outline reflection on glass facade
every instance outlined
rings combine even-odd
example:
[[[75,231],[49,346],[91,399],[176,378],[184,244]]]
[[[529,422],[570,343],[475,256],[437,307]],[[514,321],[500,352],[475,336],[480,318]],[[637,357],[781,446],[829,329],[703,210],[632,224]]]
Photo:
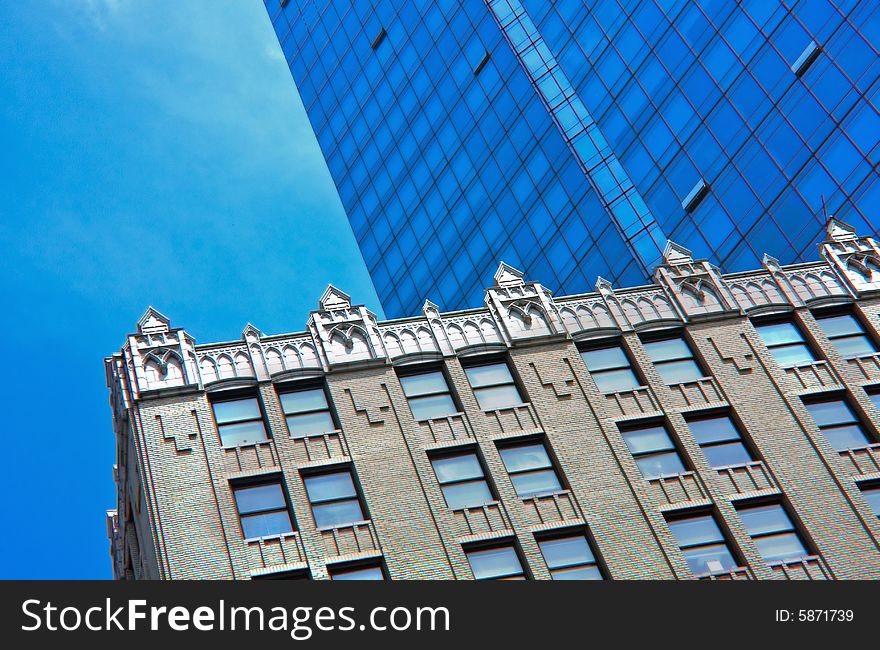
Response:
[[[623,285],[643,282],[664,239],[673,239],[730,272],[755,267],[766,250],[785,263],[812,258],[823,226],[822,196],[829,211],[866,234],[877,229],[880,188],[876,166],[880,155],[880,118],[876,109],[880,66],[880,7],[874,2],[745,0],[741,2],[628,0],[382,0],[287,0],[264,1],[388,317],[416,313],[428,296],[447,310],[481,302],[484,284],[501,259],[540,279],[554,292],[571,293],[592,289],[598,274]]]

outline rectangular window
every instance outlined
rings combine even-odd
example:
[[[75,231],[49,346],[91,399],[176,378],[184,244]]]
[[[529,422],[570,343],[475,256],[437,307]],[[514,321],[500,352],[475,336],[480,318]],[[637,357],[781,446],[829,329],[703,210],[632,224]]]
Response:
[[[816,316],[817,321],[822,328],[826,336],[844,358],[853,358],[875,354],[878,350],[860,323],[852,314],[842,314],[844,315]]]
[[[366,520],[350,469],[305,476],[304,482],[317,528],[329,528],[343,526]]]
[[[798,327],[793,322],[780,322],[754,326],[764,343],[780,367],[786,368],[813,363],[816,359],[803,337]]]
[[[689,420],[688,425],[695,440],[700,447],[712,467],[717,468],[745,464],[755,460],[750,451],[745,445],[735,424],[729,416],[720,415],[712,417]]]
[[[267,435],[261,408],[257,398],[252,397],[243,399],[220,401],[212,403],[214,415],[222,445],[226,447],[230,447],[262,441],[267,439]]]
[[[312,435],[334,431],[336,427],[323,387],[315,387],[301,390],[280,393],[279,398],[291,437],[299,439]]]
[[[377,565],[358,565],[346,567],[331,568],[329,572],[331,580],[384,580],[385,578],[381,566]]]
[[[605,348],[581,351],[581,355],[598,389],[604,393],[609,393],[633,390],[642,384],[633,371],[628,358],[621,346],[614,346]]]
[[[517,494],[522,497],[538,494],[559,491],[562,487],[556,471],[544,445],[540,442],[527,443],[500,447],[499,451]]]
[[[805,406],[820,430],[835,450],[840,451],[867,446],[872,442],[849,406],[844,399],[833,399],[833,400],[806,402]]]
[[[880,485],[874,484],[860,488],[871,510],[876,516],[880,517]]]
[[[550,538],[538,541],[540,549],[547,565],[554,580],[603,580],[604,578],[588,539],[582,534]]]
[[[446,502],[449,508],[454,509],[487,504],[495,500],[486,480],[482,466],[475,452],[436,457],[431,461]]]
[[[476,549],[465,552],[474,576],[478,580],[494,579],[509,580],[525,580],[525,574],[518,553],[512,544],[490,548]]]
[[[293,531],[288,504],[280,481],[276,480],[271,482],[233,486],[233,493],[240,520],[244,538],[249,539],[282,534]]]
[[[643,345],[661,377],[667,385],[677,384],[697,380],[703,378],[705,374],[697,363],[689,345],[682,337],[663,340],[644,342]]]
[[[780,562],[784,560],[797,560],[810,554],[790,518],[782,505],[777,504],[740,508],[738,512],[748,533],[752,538],[765,562],[769,563]]]
[[[669,520],[668,525],[691,571],[696,575],[703,575],[727,572],[737,568],[738,564],[733,555],[726,539],[712,514],[704,514],[684,518]]]
[[[880,413],[880,391],[869,393],[868,396],[874,407]]]
[[[481,408],[485,411],[506,408],[522,404],[523,400],[506,363],[500,362],[489,364],[466,367],[465,372]]]
[[[683,473],[686,469],[677,450],[664,425],[660,424],[641,428],[621,431],[623,438],[643,476],[647,479],[657,478],[664,475],[675,475]]]
[[[418,420],[425,420],[446,417],[458,412],[445,378],[440,370],[431,372],[401,376],[400,381],[414,418]]]

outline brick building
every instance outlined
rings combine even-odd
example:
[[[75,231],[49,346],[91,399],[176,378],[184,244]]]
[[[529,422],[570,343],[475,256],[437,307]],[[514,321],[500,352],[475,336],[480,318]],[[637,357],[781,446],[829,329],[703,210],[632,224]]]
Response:
[[[150,308],[120,352],[105,360],[117,441],[117,509],[107,513],[112,559],[117,578],[471,579],[480,578],[733,579],[880,579],[880,246],[839,221],[830,220],[820,261],[784,267],[768,256],[760,270],[727,275],[670,242],[650,286],[616,289],[600,278],[596,293],[559,297],[502,263],[480,308],[443,314],[428,301],[421,316],[383,322],[334,287],[328,287],[302,333],[269,336],[248,324],[238,342],[202,344]]]

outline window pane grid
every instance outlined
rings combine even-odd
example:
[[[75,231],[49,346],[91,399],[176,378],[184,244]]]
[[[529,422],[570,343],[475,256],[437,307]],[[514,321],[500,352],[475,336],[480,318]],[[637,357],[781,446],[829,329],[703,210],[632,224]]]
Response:
[[[450,509],[457,509],[483,505],[494,501],[494,497],[487,483],[483,469],[475,453],[467,453],[453,456],[447,456],[433,459],[432,464],[447,505]]]
[[[804,404],[821,432],[836,451],[838,451],[868,446],[872,441],[845,400],[840,399],[817,402],[808,402]]]
[[[798,327],[793,322],[782,322],[754,326],[765,345],[778,364],[782,367],[791,367],[813,363],[816,359],[803,337]]]
[[[666,475],[677,475],[687,471],[678,452],[664,425],[659,425],[640,429],[634,429],[621,432],[624,440],[634,459],[640,471],[646,479],[654,479]]]
[[[818,322],[829,340],[844,358],[851,358],[870,355],[877,353],[877,348],[860,323],[854,316],[847,314],[833,316],[817,317]]]
[[[231,400],[213,403],[212,406],[222,446],[231,447],[267,440],[267,434],[259,402],[255,397],[236,400]]]
[[[516,406],[523,403],[522,398],[506,363],[499,363],[466,367],[465,372],[480,406],[484,410],[494,410]]]
[[[678,338],[644,342],[643,345],[659,374],[666,384],[670,385],[700,380],[706,375],[697,363],[690,347],[684,339]]]
[[[355,487],[350,472],[346,471],[315,475],[305,478],[304,482],[317,528],[339,527],[365,521],[364,513]]]
[[[689,421],[688,425],[696,442],[700,446],[713,468],[726,467],[746,464],[755,460],[748,448],[743,442],[738,429],[729,416],[715,417]]]
[[[799,559],[809,554],[795,526],[782,505],[774,504],[740,509],[739,513],[745,527],[750,536],[754,541],[765,562],[774,563],[790,560]]]
[[[628,358],[620,346],[587,350],[581,352],[582,359],[600,391],[607,393],[633,390],[641,385],[632,368]]]
[[[402,376],[400,382],[414,418],[419,421],[447,417],[454,414],[458,411],[443,373],[438,371]]]

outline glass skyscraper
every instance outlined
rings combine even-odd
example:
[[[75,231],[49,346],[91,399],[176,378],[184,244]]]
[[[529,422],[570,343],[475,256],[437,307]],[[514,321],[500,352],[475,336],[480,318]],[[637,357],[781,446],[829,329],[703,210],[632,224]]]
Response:
[[[880,116],[877,108],[880,89],[880,5],[872,0],[694,0],[265,0],[266,6],[387,316],[416,314],[427,297],[449,310],[479,304],[486,281],[502,259],[559,293],[592,290],[599,275],[619,285],[644,283],[668,238],[678,242],[730,272],[755,267],[766,250],[785,264],[812,258],[824,224],[823,208],[864,233],[876,232],[880,219]]]

